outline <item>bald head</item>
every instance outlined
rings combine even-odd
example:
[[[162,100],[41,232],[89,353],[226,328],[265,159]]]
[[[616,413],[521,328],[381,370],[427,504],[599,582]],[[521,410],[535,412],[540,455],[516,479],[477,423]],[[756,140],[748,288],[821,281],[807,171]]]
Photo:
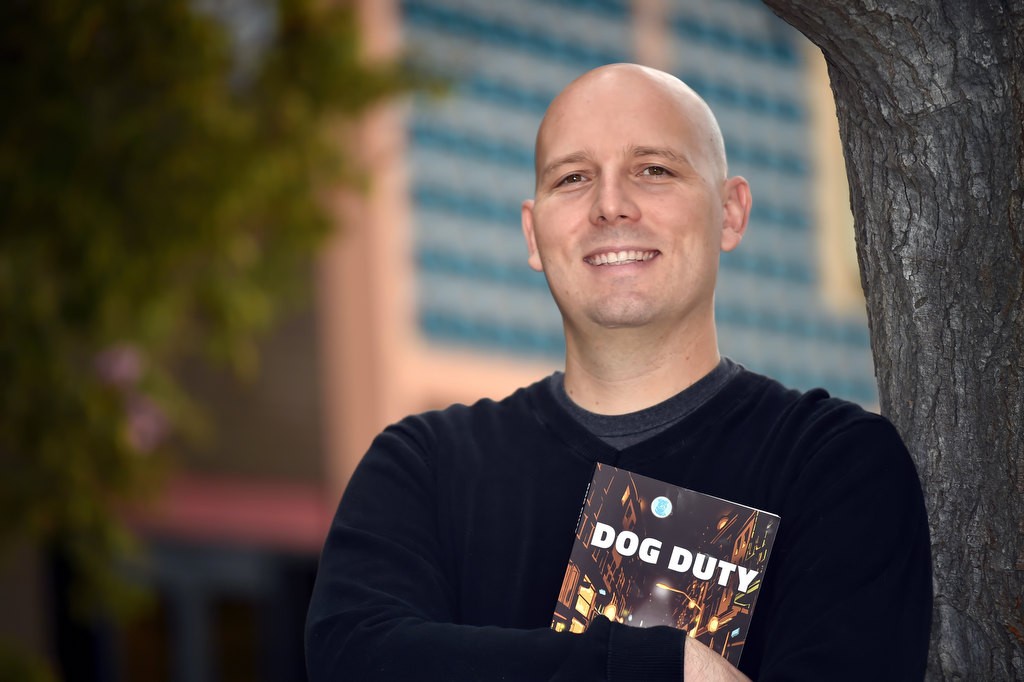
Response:
[[[570,83],[550,104],[538,130],[535,151],[537,183],[541,181],[552,150],[561,135],[574,126],[574,121],[598,116],[629,118],[633,109],[652,108],[663,111],[667,120],[673,121],[675,127],[685,131],[685,146],[692,157],[687,161],[713,181],[721,181],[726,178],[727,166],[724,144],[720,129],[712,111],[700,96],[678,78],[662,71],[634,64],[611,64],[591,70]]]

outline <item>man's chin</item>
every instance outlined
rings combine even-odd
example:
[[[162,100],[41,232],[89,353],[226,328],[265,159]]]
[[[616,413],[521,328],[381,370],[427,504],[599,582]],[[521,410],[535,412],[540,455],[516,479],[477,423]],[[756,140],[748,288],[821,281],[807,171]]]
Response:
[[[589,318],[595,325],[609,330],[639,328],[647,326],[656,320],[655,312],[645,305],[638,305],[634,302],[628,305],[603,305],[600,310],[590,311]]]

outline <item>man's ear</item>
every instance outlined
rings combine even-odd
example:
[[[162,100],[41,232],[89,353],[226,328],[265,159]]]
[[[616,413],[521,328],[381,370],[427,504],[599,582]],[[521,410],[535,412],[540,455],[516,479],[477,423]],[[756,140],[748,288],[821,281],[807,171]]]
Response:
[[[747,228],[752,204],[752,197],[748,182],[743,178],[738,176],[726,179],[723,188],[723,226],[721,238],[721,250],[730,251],[738,246]]]
[[[534,200],[529,199],[523,201],[521,207],[521,216],[522,228],[528,251],[528,264],[534,270],[539,272],[543,271],[543,267],[540,258],[534,231],[533,214]]]

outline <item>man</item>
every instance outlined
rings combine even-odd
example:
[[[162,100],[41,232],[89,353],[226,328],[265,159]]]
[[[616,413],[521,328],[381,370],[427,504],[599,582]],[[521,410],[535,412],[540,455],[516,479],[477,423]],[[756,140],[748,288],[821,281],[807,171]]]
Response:
[[[535,199],[523,203],[522,217],[530,267],[544,272],[565,324],[566,368],[500,402],[487,401],[408,418],[384,431],[374,442],[347,488],[325,546],[308,620],[307,655],[311,680],[354,679],[499,680],[734,680],[911,679],[923,676],[931,611],[929,540],[920,487],[910,458],[889,422],[817,390],[801,395],[719,356],[712,308],[719,253],[737,247],[746,228],[752,198],[745,179],[728,177],[722,137],[710,109],[693,91],[669,74],[621,63],[596,69],[574,81],[552,102],[537,134]],[[559,634],[549,628],[584,493],[597,461],[781,515],[781,523],[738,669],[673,627],[634,628],[598,617],[582,635]]]

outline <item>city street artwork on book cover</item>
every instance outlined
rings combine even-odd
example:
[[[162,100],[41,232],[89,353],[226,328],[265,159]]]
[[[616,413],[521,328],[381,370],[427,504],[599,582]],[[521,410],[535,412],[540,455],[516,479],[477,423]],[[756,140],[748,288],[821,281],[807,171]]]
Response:
[[[687,489],[607,465],[597,464],[578,523],[576,537],[550,627],[559,631],[582,632],[598,614],[629,626],[646,627],[665,624],[681,629],[737,666],[780,519],[777,515]]]

